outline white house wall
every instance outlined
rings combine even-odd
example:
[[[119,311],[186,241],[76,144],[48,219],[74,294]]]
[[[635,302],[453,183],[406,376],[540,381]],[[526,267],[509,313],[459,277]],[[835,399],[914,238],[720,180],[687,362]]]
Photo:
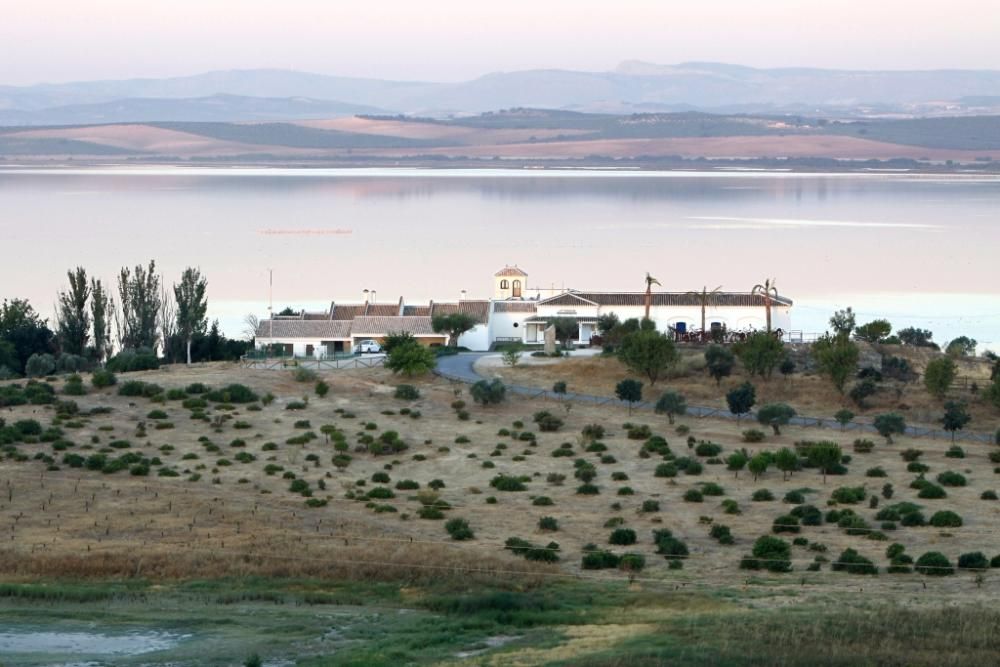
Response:
[[[461,347],[465,347],[473,351],[484,351],[488,350],[491,342],[490,335],[490,328],[489,324],[480,324],[460,336],[457,344]]]

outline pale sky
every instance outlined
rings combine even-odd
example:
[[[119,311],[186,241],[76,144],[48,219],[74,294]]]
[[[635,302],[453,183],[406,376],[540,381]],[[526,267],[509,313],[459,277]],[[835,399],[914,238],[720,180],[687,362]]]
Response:
[[[995,0],[833,0],[501,0],[155,0],[0,0],[0,84],[185,75],[216,69],[271,67],[297,69],[327,74],[414,80],[463,80],[493,71],[539,68],[562,68],[601,71],[613,69],[623,59],[638,59],[667,64],[693,60],[716,61],[764,67],[795,66],[864,69],[1000,68],[1000,4]]]

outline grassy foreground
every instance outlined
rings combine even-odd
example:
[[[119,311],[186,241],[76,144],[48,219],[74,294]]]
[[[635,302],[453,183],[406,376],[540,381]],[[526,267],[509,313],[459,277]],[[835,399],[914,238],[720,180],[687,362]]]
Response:
[[[684,592],[585,582],[552,584],[528,590],[477,589],[469,592],[443,583],[429,588],[384,584],[335,584],[318,580],[247,580],[201,581],[167,585],[138,582],[8,584],[0,588],[0,623],[5,628],[64,632],[99,631],[109,636],[144,631],[164,632],[180,638],[173,648],[130,656],[35,654],[2,656],[4,665],[45,665],[68,659],[118,665],[233,665],[259,654],[264,664],[329,665],[585,665],[589,667],[625,665],[989,665],[1000,650],[1000,611],[978,606],[945,609],[929,604],[891,605],[857,591],[819,599],[758,590],[752,594],[730,589]]]

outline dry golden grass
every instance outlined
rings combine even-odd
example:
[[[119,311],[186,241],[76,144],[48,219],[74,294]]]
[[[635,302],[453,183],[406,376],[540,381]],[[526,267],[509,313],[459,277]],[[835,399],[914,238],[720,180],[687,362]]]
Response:
[[[571,405],[513,397],[503,405],[484,409],[472,405],[466,386],[432,378],[414,380],[423,396],[411,404],[390,396],[399,380],[383,369],[330,372],[323,376],[333,389],[324,400],[311,395],[307,410],[286,411],[283,404],[313,392],[285,371],[249,371],[223,363],[134,374],[170,389],[198,381],[217,386],[237,380],[278,399],[258,413],[240,406],[218,434],[206,422],[192,421],[178,403],[124,398],[106,390],[75,398],[82,408],[111,405],[113,414],[89,418],[83,428],[66,431],[78,454],[91,437],[131,439],[134,450],[184,471],[181,477],[133,477],[122,471],[112,476],[68,467],[48,472],[40,461],[0,461],[0,573],[21,578],[58,574],[162,578],[251,574],[376,579],[443,579],[533,582],[555,575],[625,579],[619,571],[580,572],[580,548],[589,541],[606,546],[609,517],[620,517],[639,534],[639,543],[626,549],[646,554],[649,564],[637,583],[652,587],[739,585],[746,577],[736,566],[757,536],[769,533],[772,521],[791,507],[779,501],[789,489],[811,488],[807,501],[822,508],[834,487],[863,485],[876,494],[885,481],[895,484],[894,502],[917,499],[898,451],[910,447],[922,448],[933,475],[951,468],[969,476],[969,487],[949,489],[947,500],[919,501],[928,512],[949,508],[961,514],[966,524],[958,529],[907,528],[890,535],[915,556],[934,548],[954,557],[966,551],[1000,552],[1000,503],[978,499],[981,491],[998,487],[985,447],[968,446],[965,460],[944,458],[949,442],[900,438],[892,448],[880,443],[871,454],[855,454],[847,475],[823,482],[816,472],[803,471],[786,480],[772,470],[755,484],[745,472],[736,479],[721,466],[706,465],[704,474],[666,479],[652,475],[658,460],[639,457],[640,442],[626,439],[621,422],[647,423],[667,438],[676,454],[689,455],[686,444],[660,417],[613,406]],[[397,491],[395,499],[383,501],[399,511],[379,514],[343,494],[388,465],[392,481],[444,479],[441,497],[453,506],[447,516],[467,518],[477,537],[465,542],[451,542],[440,521],[416,519],[417,492]],[[309,419],[314,430],[327,423],[342,427],[352,445],[366,420],[399,432],[411,448],[397,455],[377,457],[359,452],[343,472],[330,465],[333,449],[322,437],[305,445],[285,445],[299,419]],[[607,360],[571,360],[557,367],[504,370],[520,383],[548,372],[570,380],[570,388],[598,393],[618,372]],[[830,557],[851,546],[883,565],[886,542],[869,541],[828,525],[806,528],[803,535],[827,545]],[[548,408],[566,420],[561,432],[537,434],[537,447],[496,433],[519,419],[530,429],[532,412]],[[513,535],[541,544],[556,540],[564,557],[558,566],[537,566],[507,553],[502,542]],[[803,574],[811,589],[852,585],[857,579],[833,572],[803,573],[813,553],[795,549],[796,575],[773,578],[777,585],[798,589]],[[681,418],[695,436],[722,444],[726,453],[742,446],[740,425],[723,420]],[[667,527],[687,542],[692,554],[682,571],[668,571],[664,560],[653,553],[650,533]],[[835,431],[791,427],[753,448],[776,449],[802,439],[834,439],[850,453],[853,436]],[[716,497],[697,504],[681,500],[686,490],[710,481],[719,483],[744,511],[736,517],[722,513]],[[578,444],[579,431],[588,423],[603,423],[610,431],[604,441],[616,462],[602,464]],[[285,479],[262,472],[266,463],[278,464],[311,482],[315,497],[328,499],[326,507],[308,508]],[[588,458],[597,464],[600,496],[576,495],[573,458]],[[970,575],[930,583],[940,591],[974,598],[991,596],[991,587],[978,588]],[[910,593],[922,585],[911,576],[882,576],[862,582],[867,590]],[[154,406],[166,410],[176,428],[135,437],[136,427]],[[497,493],[488,483],[497,472],[531,477],[527,492]],[[702,516],[730,526],[738,543],[724,548],[711,539]],[[6,420],[33,417],[47,424],[52,414],[37,405],[3,410]],[[212,468],[218,458],[230,458],[238,451],[250,451],[258,460]],[[459,421],[450,405],[458,393],[469,404],[472,420]],[[536,529],[539,517],[556,516],[561,530],[547,534]],[[751,493],[766,486],[777,496],[776,502],[750,502]],[[219,455],[208,454],[197,440],[205,434],[224,449]],[[422,411],[422,419],[380,413],[406,406]],[[690,398],[703,383],[691,376],[678,385]],[[562,442],[574,443],[575,457],[551,457]],[[888,472],[888,479],[865,478],[865,469],[879,464]],[[18,446],[29,457],[52,450],[41,443]],[[643,500],[659,500],[662,512],[640,513]],[[549,472],[567,475],[562,486],[545,482]],[[199,481],[186,481],[197,464],[207,465]],[[534,506],[531,498],[543,495],[553,498],[552,506]],[[234,420],[250,421],[251,429],[233,430]],[[337,407],[356,413],[356,420],[337,416]],[[628,481],[612,482],[611,472],[626,473]],[[635,495],[617,496],[617,488],[628,485]],[[244,438],[247,446],[233,449],[227,442]],[[269,440],[279,444],[276,452],[261,449]],[[305,460],[311,452],[319,455],[319,466]],[[491,457],[498,442],[507,446]],[[168,442],[175,450],[159,451]]]
[[[882,412],[894,411],[903,414],[909,423],[938,427],[943,408],[941,401],[931,396],[920,381],[908,383],[885,382],[886,388],[867,400],[866,409],[857,408],[847,396],[839,393],[828,378],[814,373],[797,373],[787,379],[776,371],[771,379],[748,376],[738,364],[731,377],[724,378],[719,386],[704,370],[703,349],[682,349],[682,359],[670,376],[651,386],[647,378],[633,374],[615,357],[572,357],[541,365],[520,365],[514,368],[479,365],[482,372],[500,377],[509,383],[548,389],[557,381],[567,381],[568,390],[613,398],[616,384],[625,377],[632,377],[644,382],[644,400],[655,400],[663,391],[674,390],[684,395],[690,405],[708,406],[726,410],[725,393],[746,380],[755,385],[758,406],[771,402],[789,403],[800,415],[830,418],[841,408],[852,409],[863,422]],[[968,429],[992,433],[1000,426],[1000,415],[995,408],[968,391],[956,386],[948,397],[967,401],[973,419]],[[980,359],[958,360],[959,375],[977,381],[980,387],[987,387],[989,380],[989,366]],[[921,373],[933,354],[929,351],[896,347],[886,352],[908,358],[916,371]]]

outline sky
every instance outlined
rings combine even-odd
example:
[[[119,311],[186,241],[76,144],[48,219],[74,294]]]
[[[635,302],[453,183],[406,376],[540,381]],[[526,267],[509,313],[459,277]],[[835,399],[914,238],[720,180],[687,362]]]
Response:
[[[761,67],[796,66],[860,69],[983,69],[1000,66],[1000,8],[995,0],[950,0],[946,3],[923,0],[641,0],[378,0],[87,0],[0,0],[0,84],[19,85],[47,82],[187,75],[219,69],[268,67],[304,70],[326,74],[408,80],[459,81],[492,72],[549,67],[606,72],[628,58],[666,64],[688,61],[718,61]]]

